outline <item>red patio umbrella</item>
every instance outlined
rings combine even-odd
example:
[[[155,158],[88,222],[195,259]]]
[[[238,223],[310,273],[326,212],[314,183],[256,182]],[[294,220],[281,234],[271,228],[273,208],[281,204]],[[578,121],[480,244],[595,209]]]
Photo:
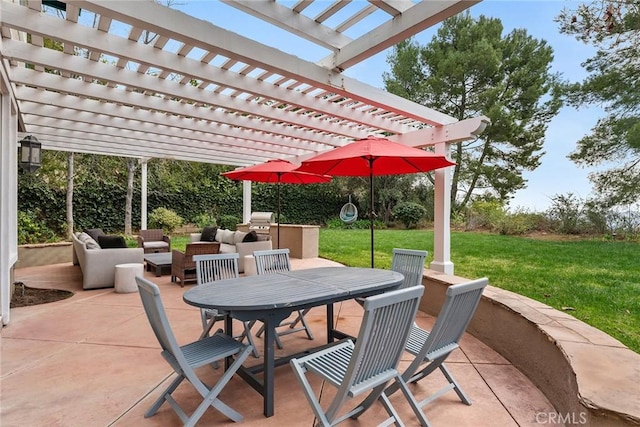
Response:
[[[370,194],[371,267],[374,268],[374,214],[373,210],[374,200],[373,176],[392,175],[426,172],[456,164],[441,155],[391,141],[387,139],[371,136],[320,154],[301,162],[300,171],[336,176],[369,176]]]
[[[323,183],[331,181],[331,176],[299,171],[297,169],[299,165],[294,164],[286,160],[276,159],[259,164],[246,167],[221,174],[231,180],[243,180],[266,183],[277,183],[277,219],[278,229],[277,233],[278,241],[277,245],[279,249],[280,241],[279,225],[280,221],[280,183],[302,184]]]

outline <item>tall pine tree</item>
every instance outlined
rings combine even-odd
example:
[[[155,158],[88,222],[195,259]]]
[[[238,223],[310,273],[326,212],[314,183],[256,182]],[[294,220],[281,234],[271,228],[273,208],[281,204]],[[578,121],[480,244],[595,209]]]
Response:
[[[383,76],[387,91],[441,111],[461,120],[484,114],[492,120],[491,126],[475,141],[459,143],[452,148],[452,155],[457,164],[454,171],[452,187],[452,206],[457,210],[462,209],[476,196],[495,198],[506,203],[517,190],[525,187],[526,183],[522,176],[524,170],[532,170],[539,166],[545,134],[549,121],[558,113],[560,102],[554,90],[558,77],[549,72],[553,57],[552,49],[545,41],[532,38],[524,29],[517,29],[504,36],[501,20],[482,16],[475,20],[467,12],[446,20],[429,43],[423,47],[411,40],[400,43],[387,58],[392,70]]]
[[[609,1],[605,0],[581,5],[575,10],[565,9],[557,19],[562,33],[573,35],[580,41],[597,47],[597,54],[582,64],[589,74],[583,82],[566,85],[567,100],[574,106],[595,105],[602,106],[608,115],[598,120],[591,132],[577,142],[576,150],[568,157],[577,164],[585,166],[603,166],[603,170],[591,174],[590,178],[603,202],[608,205],[637,203],[640,199],[640,6],[640,0]]]

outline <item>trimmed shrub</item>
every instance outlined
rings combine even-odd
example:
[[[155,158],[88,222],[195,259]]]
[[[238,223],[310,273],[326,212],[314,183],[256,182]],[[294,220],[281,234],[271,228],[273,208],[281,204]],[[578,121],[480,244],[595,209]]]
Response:
[[[217,224],[216,218],[211,214],[209,213],[202,213],[197,215],[193,218],[193,222],[197,227],[202,228],[206,227],[207,226],[216,226]]]
[[[149,224],[150,228],[162,228],[164,232],[168,234],[173,232],[176,228],[181,226],[183,224],[183,220],[178,214],[173,211],[166,208],[160,207],[152,211],[149,215]]]
[[[237,224],[241,222],[240,221],[239,217],[232,215],[223,215],[219,217],[218,223],[219,227],[225,229],[232,230],[236,230],[237,226]]]
[[[396,205],[393,209],[393,216],[398,220],[403,223],[406,228],[416,227],[420,220],[424,217],[426,213],[426,209],[422,205],[412,202],[403,202]]]

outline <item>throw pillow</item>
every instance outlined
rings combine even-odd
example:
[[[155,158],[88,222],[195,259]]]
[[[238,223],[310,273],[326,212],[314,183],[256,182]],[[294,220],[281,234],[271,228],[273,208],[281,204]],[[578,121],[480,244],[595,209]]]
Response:
[[[117,235],[106,235],[98,237],[98,243],[102,249],[115,248],[127,248],[127,246],[124,237]]]
[[[222,237],[224,233],[225,230],[221,228],[218,228],[215,235],[215,241],[220,242],[222,242]]]
[[[203,232],[202,230],[200,241],[210,242],[214,242],[215,240],[216,235],[217,231],[217,227],[213,226],[206,226],[208,227],[204,227]]]
[[[256,231],[251,231],[245,236],[244,237],[242,241],[245,242],[255,242],[259,239],[258,238]]]
[[[86,229],[83,231],[96,241],[98,241],[99,236],[104,236],[105,234],[101,228],[95,228],[91,229]]]
[[[232,245],[234,244],[234,231],[230,230],[223,230],[221,243],[224,243]]]
[[[244,237],[248,234],[247,232],[237,231],[235,231],[233,241],[234,239],[234,244],[236,244],[244,241]]]
[[[78,240],[85,244],[86,249],[99,249],[100,247],[97,241],[96,241],[90,236],[87,233],[83,232],[78,236]]]

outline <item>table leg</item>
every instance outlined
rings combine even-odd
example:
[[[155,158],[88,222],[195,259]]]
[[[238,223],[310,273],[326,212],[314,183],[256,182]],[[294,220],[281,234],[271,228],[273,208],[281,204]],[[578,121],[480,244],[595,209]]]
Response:
[[[327,304],[326,308],[327,312],[327,342],[331,344],[334,340],[334,315],[333,304]]]
[[[267,314],[263,320],[264,326],[264,342],[263,365],[263,398],[264,406],[263,410],[265,417],[270,417],[274,415],[275,393],[275,351],[274,347],[276,339],[276,327],[286,318],[291,314],[291,310],[281,311],[278,310]]]
[[[233,337],[233,320],[231,316],[227,315],[224,320],[224,327],[225,333],[229,336]],[[231,357],[227,357],[225,360],[225,371],[228,370],[231,365],[233,361]]]
[[[263,410],[266,417],[274,416],[274,395],[275,387],[274,380],[275,370],[274,366],[275,362],[275,352],[274,347],[276,330],[272,318],[268,317],[264,323],[264,351],[263,356],[264,360],[263,371],[264,391],[263,400],[264,406]]]
[[[159,264],[155,266],[156,270],[155,275],[157,276],[155,277],[160,277],[162,272],[162,269],[160,264]]]

